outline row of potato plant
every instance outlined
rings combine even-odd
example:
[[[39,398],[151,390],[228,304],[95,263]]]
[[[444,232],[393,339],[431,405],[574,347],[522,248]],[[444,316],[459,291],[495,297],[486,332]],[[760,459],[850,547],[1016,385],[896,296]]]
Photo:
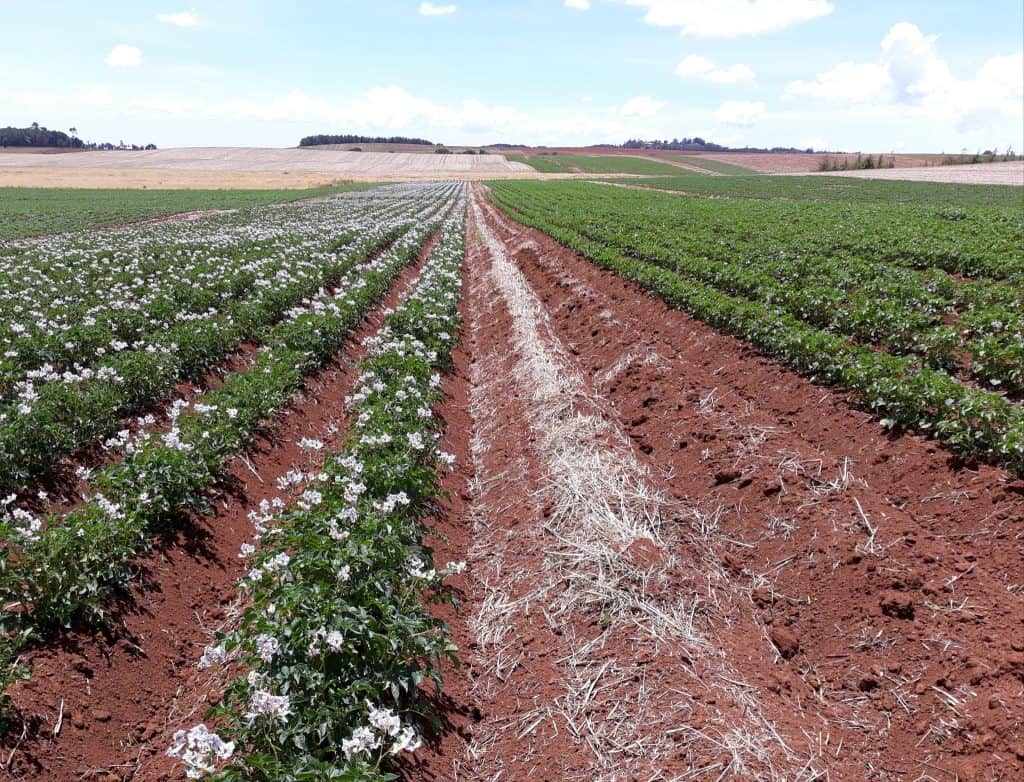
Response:
[[[50,379],[77,374],[104,358],[140,343],[146,344],[182,321],[208,318],[236,300],[257,297],[273,288],[320,274],[323,257],[356,239],[371,225],[411,209],[415,195],[405,188],[385,188],[380,191],[296,206],[262,208],[189,222],[130,227],[114,231],[69,233],[40,242],[23,242],[0,246],[0,398],[9,401],[18,381]]]
[[[96,368],[69,372],[35,386],[32,381],[22,384],[18,402],[0,410],[0,494],[14,491],[46,474],[60,459],[70,456],[85,445],[116,430],[124,417],[146,408],[168,393],[175,383],[193,377],[226,356],[242,342],[261,342],[267,329],[292,308],[325,286],[334,286],[348,270],[401,235],[413,223],[426,219],[437,207],[437,201],[422,193],[396,216],[378,223],[362,216],[363,236],[336,252],[320,254],[316,261],[316,272],[299,277],[281,272],[261,286],[261,293],[229,304],[213,317],[182,322],[136,348],[120,351],[102,360]]]
[[[441,225],[443,213],[414,227],[377,258],[355,267],[340,283],[335,294],[290,317],[270,333],[248,369],[227,375],[222,385],[192,404],[178,403],[172,407],[170,426],[166,431],[124,431],[119,438],[124,458],[89,475],[87,495],[78,507],[64,515],[40,519],[21,509],[6,511],[0,519],[0,629],[9,659],[0,661],[0,670],[11,672],[13,654],[20,644],[61,626],[102,621],[110,594],[130,582],[134,574],[132,560],[150,546],[154,529],[175,523],[182,513],[207,510],[206,490],[222,475],[233,457],[251,443],[254,434],[268,425],[274,413],[305,385],[306,375],[324,366],[369,310],[380,300],[402,268],[414,261],[429,236]],[[457,188],[449,186],[440,207],[449,209]]]
[[[1024,289],[1009,282],[959,281],[937,270],[914,270],[871,258],[815,255],[793,247],[778,248],[752,232],[741,243],[728,242],[726,233],[715,231],[713,242],[706,227],[694,228],[680,218],[692,219],[702,199],[674,199],[652,194],[609,195],[591,188],[589,201],[586,190],[570,190],[556,203],[519,194],[514,204],[558,220],[570,213],[579,215],[571,227],[589,239],[615,247],[630,256],[660,265],[726,292],[757,300],[814,325],[869,345],[878,345],[897,355],[918,355],[926,366],[956,374],[965,363],[976,381],[989,388],[1017,395],[1024,392]],[[679,206],[669,223],[661,218],[666,200]]]
[[[963,454],[999,463],[1020,474],[1024,474],[1024,409],[997,393],[962,385],[946,373],[919,367],[914,359],[878,351],[816,327],[758,301],[733,296],[666,268],[627,256],[618,249],[586,237],[574,228],[577,222],[587,219],[586,213],[570,212],[554,216],[530,208],[544,198],[557,198],[557,190],[531,189],[529,204],[524,204],[516,183],[494,183],[492,191],[495,203],[514,219],[544,231],[569,248],[663,298],[669,304],[685,311],[721,330],[747,340],[764,353],[785,361],[816,382],[838,385],[850,390],[853,400],[877,413],[886,427],[910,427],[943,440]]]
[[[217,732],[202,724],[178,733],[167,753],[183,761],[187,775],[226,782],[263,782],[394,779],[388,772],[390,757],[420,746],[419,727],[429,708],[420,688],[440,685],[437,663],[454,653],[444,625],[424,610],[424,596],[445,600],[442,577],[463,567],[454,563],[437,570],[430,549],[423,544],[424,518],[434,510],[440,495],[437,470],[452,466],[453,457],[439,450],[440,424],[432,409],[442,396],[440,371],[447,363],[458,332],[465,204],[462,198],[446,224],[410,297],[393,313],[375,338],[348,401],[351,425],[344,448],[328,457],[318,473],[301,476],[296,491],[304,487],[289,511],[275,511],[273,502],[251,515],[255,538],[241,550],[252,566],[239,586],[248,603],[236,626],[207,647],[200,664],[236,673],[220,703],[211,710]]]
[[[701,213],[694,226],[697,238],[709,234],[740,249],[751,237],[818,255],[864,257],[918,269],[934,268],[971,277],[1024,280],[1024,259],[1018,251],[1024,239],[1024,220],[1021,216],[1022,200],[1020,187],[881,182],[858,182],[848,179],[777,177],[691,177],[678,181],[678,189],[668,179],[639,179],[632,183],[639,187],[676,189],[697,195],[706,193],[709,197],[691,199],[700,203],[686,209],[687,214]]]

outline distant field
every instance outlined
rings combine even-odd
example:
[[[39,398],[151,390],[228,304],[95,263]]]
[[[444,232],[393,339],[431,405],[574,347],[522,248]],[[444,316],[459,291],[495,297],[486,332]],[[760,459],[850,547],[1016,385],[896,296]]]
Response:
[[[302,190],[143,190],[18,188],[0,188],[0,241],[84,229],[105,227],[188,212],[229,209],[287,202],[349,190],[370,189],[370,183]]]
[[[707,170],[707,171],[723,175],[749,175],[759,173],[759,172],[751,168],[723,162],[706,157],[694,155],[665,155],[665,157],[688,165]]]
[[[904,181],[876,180],[831,176],[758,176],[706,177],[694,174],[670,177],[657,177],[628,180],[628,187],[639,189],[669,190],[687,194],[733,198],[872,203],[912,203],[953,209],[963,206],[992,206],[1006,208],[1021,208],[1024,204],[1024,192],[1018,187],[998,185],[963,185]],[[610,183],[622,185],[624,180],[606,179]]]
[[[832,172],[829,175],[867,179],[884,180],[900,180],[926,182],[977,185],[1024,185],[1024,161],[1009,161],[960,165],[950,165],[910,168],[889,168]]]
[[[538,172],[543,173],[566,173],[567,169],[556,162],[551,157],[539,156],[529,157],[519,154],[509,154],[505,157],[511,162],[518,162],[529,166]]]
[[[198,147],[142,151],[93,151],[70,155],[0,154],[0,186],[139,187],[202,189],[230,189],[312,187],[347,181],[388,181],[422,179],[475,178],[535,174],[529,166],[509,161],[502,155],[479,155],[355,152],[301,148]]]
[[[511,161],[524,163],[543,173],[588,173],[654,175],[661,174],[670,175],[679,173],[679,167],[671,164],[629,155],[521,155],[515,154],[505,156]]]

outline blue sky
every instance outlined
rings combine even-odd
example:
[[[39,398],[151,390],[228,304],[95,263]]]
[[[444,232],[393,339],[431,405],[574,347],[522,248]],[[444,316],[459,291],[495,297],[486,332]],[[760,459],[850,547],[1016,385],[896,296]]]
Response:
[[[163,3],[94,1],[83,5],[45,0],[0,0],[0,124],[76,127],[84,138],[170,145],[294,145],[301,136],[321,131],[416,135],[451,144],[509,142],[570,145],[644,138],[698,135],[732,145],[779,145],[869,151],[957,151],[991,147],[1024,149],[1024,13],[1020,0],[871,2],[847,0],[441,0],[432,4],[414,0],[270,2]]]

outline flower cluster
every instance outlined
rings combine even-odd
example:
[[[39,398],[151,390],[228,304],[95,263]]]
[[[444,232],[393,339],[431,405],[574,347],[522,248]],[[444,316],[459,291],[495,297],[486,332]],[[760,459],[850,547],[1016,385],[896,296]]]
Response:
[[[225,742],[215,733],[210,732],[204,724],[199,724],[187,731],[179,730],[174,734],[172,744],[165,754],[181,761],[185,765],[186,775],[189,779],[199,779],[216,770],[215,762],[229,759],[233,755],[235,746],[234,742]]]

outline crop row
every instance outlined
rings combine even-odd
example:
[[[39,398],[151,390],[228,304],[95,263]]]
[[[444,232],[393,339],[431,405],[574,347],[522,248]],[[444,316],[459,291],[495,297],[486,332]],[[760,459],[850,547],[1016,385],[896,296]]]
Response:
[[[39,242],[5,246],[0,254],[0,398],[8,398],[15,382],[72,375],[106,356],[139,344],[185,320],[209,318],[225,306],[242,298],[256,299],[272,286],[293,283],[318,274],[322,257],[362,236],[368,225],[408,212],[416,199],[410,191],[388,189],[383,193],[363,194],[306,205],[259,209],[187,223],[127,228],[120,231],[66,235]]]
[[[962,453],[1001,463],[1024,475],[1024,409],[998,394],[965,386],[943,372],[918,367],[915,360],[872,349],[806,323],[764,303],[730,295],[700,281],[667,268],[630,257],[618,249],[583,235],[576,227],[580,221],[592,219],[585,211],[556,212],[533,207],[543,203],[548,206],[558,192],[532,189],[528,206],[516,184],[501,183],[493,186],[494,201],[513,218],[541,230],[600,265],[611,270],[662,297],[667,303],[690,313],[717,328],[747,340],[764,353],[782,359],[817,382],[839,385],[849,390],[856,401],[879,414],[888,427],[912,427],[942,439]]]
[[[281,271],[268,280],[260,280],[256,293],[229,303],[210,317],[185,320],[137,345],[103,358],[95,367],[66,373],[37,384],[22,383],[18,401],[0,408],[0,493],[8,493],[45,474],[54,464],[96,439],[115,432],[125,416],[133,414],[163,397],[178,381],[193,378],[225,357],[242,342],[261,342],[268,329],[294,307],[326,287],[333,287],[348,270],[397,238],[413,224],[428,218],[439,206],[430,193],[407,199],[404,210],[380,223],[362,215],[355,224],[364,226],[363,235],[336,252],[319,253],[303,275]],[[179,280],[178,287],[191,287]]]
[[[1024,222],[1019,188],[1001,188],[1017,195],[1000,200],[1000,206],[948,206],[951,193],[945,192],[946,206],[880,201],[872,202],[770,198],[727,198],[675,197],[619,187],[603,186],[596,194],[588,183],[559,183],[558,188],[569,200],[591,202],[614,201],[632,214],[674,233],[689,233],[695,245],[738,253],[753,250],[769,255],[780,251],[824,257],[863,258],[916,269],[936,269],[973,278],[1023,280],[1024,260],[1019,251],[1024,242]],[[692,177],[703,185],[737,184],[756,192],[759,187],[784,188],[790,178],[770,177],[750,178]],[[862,185],[844,179],[844,190],[855,190]],[[818,192],[825,192],[828,180],[816,179]],[[636,180],[654,186],[659,180]]]
[[[591,190],[592,198],[574,193],[555,202],[506,193],[502,197],[517,208],[561,220],[572,214],[572,228],[592,240],[616,247],[626,255],[659,265],[723,291],[761,302],[815,325],[865,344],[880,346],[897,355],[918,355],[926,366],[957,373],[964,363],[978,383],[1015,394],[1024,394],[1024,289],[1008,283],[958,281],[941,272],[913,270],[883,261],[853,257],[817,256],[796,250],[765,247],[757,236],[751,236],[741,248],[696,229],[680,228],[678,214],[702,209],[701,199],[676,199],[676,227],[655,220],[665,199],[656,195],[626,200]]]
[[[205,493],[226,468],[231,458],[251,442],[251,438],[305,383],[305,375],[323,366],[373,305],[383,296],[400,270],[414,260],[427,239],[444,219],[442,215],[414,227],[380,256],[351,270],[341,281],[335,296],[317,302],[272,330],[248,370],[227,375],[222,385],[191,405],[174,405],[168,431],[143,431],[122,437],[123,459],[90,476],[88,494],[79,506],[62,517],[39,519],[22,510],[13,510],[0,518],[0,633],[10,652],[29,636],[79,620],[102,620],[107,597],[132,579],[132,559],[149,548],[152,530],[174,523],[185,512],[206,509]],[[448,207],[457,188],[445,190]]]
[[[205,650],[201,664],[243,668],[211,715],[217,720],[217,734],[202,724],[178,733],[168,753],[182,760],[188,773],[226,782],[269,782],[273,780],[380,780],[393,778],[385,772],[389,757],[419,746],[417,723],[428,708],[420,687],[440,683],[435,664],[453,653],[443,624],[423,610],[423,594],[443,596],[442,577],[459,566],[438,569],[422,540],[424,516],[430,513],[440,495],[436,471],[453,458],[439,450],[438,423],[431,408],[442,395],[437,370],[447,363],[456,338],[463,245],[464,201],[460,201],[445,227],[411,296],[390,316],[361,365],[356,389],[349,400],[352,425],[345,448],[329,456],[320,471],[302,478],[309,481],[289,511],[252,513],[256,539],[242,548],[252,567],[239,586],[250,602],[237,625]]]

